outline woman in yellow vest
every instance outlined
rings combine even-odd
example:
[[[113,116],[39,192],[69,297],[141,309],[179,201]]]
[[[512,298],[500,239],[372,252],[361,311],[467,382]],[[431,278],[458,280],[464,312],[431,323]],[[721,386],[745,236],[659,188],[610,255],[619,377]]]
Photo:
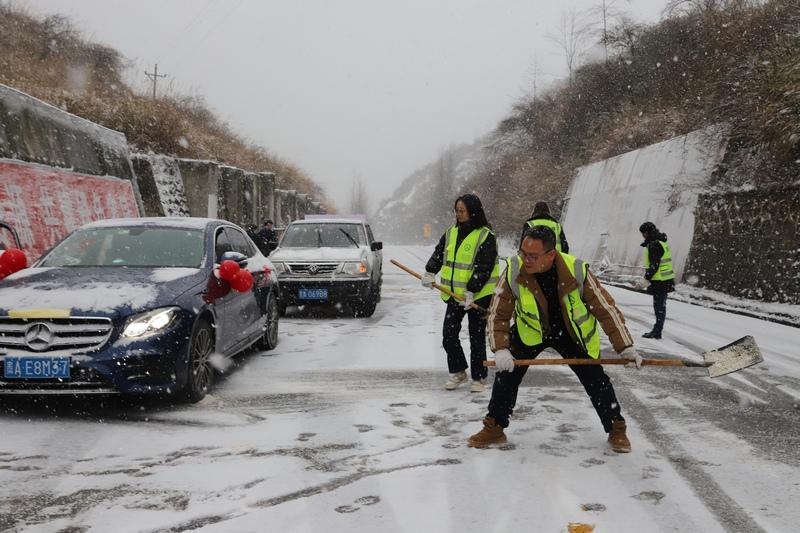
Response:
[[[658,229],[654,223],[649,221],[642,224],[639,229],[644,241],[641,245],[644,249],[644,263],[645,269],[644,278],[637,282],[637,287],[645,290],[653,296],[653,304],[656,321],[651,331],[643,334],[644,338],[661,339],[666,316],[667,293],[674,291],[674,274],[670,248],[667,242],[667,236]]]
[[[524,223],[520,237],[520,245],[521,245],[523,237],[527,229],[536,225],[548,227],[556,234],[556,249],[558,252],[569,253],[569,246],[563,228],[559,222],[551,215],[549,207],[546,202],[540,201],[535,204],[533,211],[529,219]]]
[[[453,208],[457,222],[444,233],[426,265],[426,273],[421,281],[423,286],[432,287],[436,273],[440,273],[440,283],[464,299],[461,303],[442,292],[442,298],[447,304],[443,327],[443,346],[447,355],[448,368],[451,375],[445,385],[446,390],[453,390],[467,380],[466,370],[468,366],[459,338],[464,316],[468,317],[470,345],[470,372],[472,380],[470,391],[483,392],[488,371],[483,363],[486,359],[486,317],[479,311],[469,307],[472,302],[487,309],[499,276],[496,239],[487,220],[480,199],[475,194],[465,194],[457,199]]]

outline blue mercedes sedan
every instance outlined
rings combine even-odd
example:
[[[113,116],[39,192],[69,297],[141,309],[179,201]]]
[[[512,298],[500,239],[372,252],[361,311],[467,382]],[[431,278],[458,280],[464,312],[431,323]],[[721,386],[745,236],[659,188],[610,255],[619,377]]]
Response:
[[[170,394],[195,403],[204,397],[212,385],[216,372],[225,367],[227,359],[253,346],[270,351],[278,342],[278,281],[272,265],[240,227],[222,220],[178,217],[103,220],[85,225],[67,236],[33,265],[0,281],[0,394],[118,394],[129,395]],[[253,277],[240,283],[221,280],[217,268],[224,260],[232,260]]]

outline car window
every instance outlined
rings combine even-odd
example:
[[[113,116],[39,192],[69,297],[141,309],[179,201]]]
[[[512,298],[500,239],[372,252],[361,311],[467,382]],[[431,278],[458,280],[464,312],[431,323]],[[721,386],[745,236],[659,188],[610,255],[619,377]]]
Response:
[[[224,228],[218,228],[216,232],[215,245],[215,256],[216,262],[220,262],[219,261],[222,255],[226,252],[233,251],[233,247],[226,232],[225,233]]]
[[[255,249],[250,244],[244,233],[232,227],[226,227],[225,230],[232,247],[232,251],[240,253],[248,257],[255,255]]]
[[[120,227],[116,228],[97,228],[76,231],[61,242],[45,257],[40,266],[49,267],[82,266],[101,266],[200,267],[204,256],[204,234],[201,230],[160,227]]]
[[[366,229],[369,243],[375,242],[374,236],[372,232],[371,227],[368,225],[366,225]]]
[[[323,224],[292,224],[287,228],[281,244],[282,247],[358,247],[366,244],[366,237],[362,224],[334,223],[325,223]]]

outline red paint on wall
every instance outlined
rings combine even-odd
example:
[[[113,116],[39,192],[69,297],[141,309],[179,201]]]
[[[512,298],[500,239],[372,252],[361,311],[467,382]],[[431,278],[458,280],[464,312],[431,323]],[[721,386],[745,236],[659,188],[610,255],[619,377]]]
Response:
[[[139,213],[132,184],[129,180],[111,177],[102,177],[79,174],[51,167],[0,159],[0,220],[11,224],[18,232],[22,247],[30,261],[36,260],[39,256],[73,230],[88,222],[109,218],[138,217]]]

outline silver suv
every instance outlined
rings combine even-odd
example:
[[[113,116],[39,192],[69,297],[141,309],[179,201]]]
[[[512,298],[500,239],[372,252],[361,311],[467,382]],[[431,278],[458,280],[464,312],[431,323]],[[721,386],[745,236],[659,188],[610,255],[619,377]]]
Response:
[[[370,227],[363,216],[308,215],[305,220],[294,221],[288,225],[277,248],[269,257],[277,270],[281,291],[279,312],[283,315],[288,305],[330,304],[347,304],[355,317],[367,317],[373,314],[381,296],[382,276],[382,243],[375,240]]]

